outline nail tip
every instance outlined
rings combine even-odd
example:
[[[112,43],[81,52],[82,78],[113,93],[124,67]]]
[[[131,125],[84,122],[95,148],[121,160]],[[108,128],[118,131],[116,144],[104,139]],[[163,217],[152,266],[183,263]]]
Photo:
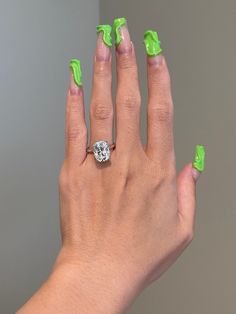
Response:
[[[161,42],[159,38],[158,32],[153,30],[148,30],[144,32],[144,42],[146,50],[147,55],[150,57],[154,57],[160,55],[163,51],[163,50],[161,46]]]
[[[97,34],[101,32],[103,32],[103,41],[110,49],[112,46],[112,38],[111,34],[112,30],[112,26],[108,24],[101,24],[96,27],[97,33]]]
[[[82,76],[81,63],[79,59],[74,58],[70,60],[70,67],[72,71],[73,76],[75,84],[80,87],[83,85],[82,80]]]
[[[120,32],[120,29],[121,27],[126,25],[127,23],[127,22],[126,18],[122,17],[120,18],[115,18],[113,22],[113,26],[115,38],[115,44],[118,45],[120,44],[122,40]]]
[[[205,147],[206,146],[197,144],[195,148],[195,158],[192,164],[194,168],[200,172],[203,172],[205,168]]]
[[[117,24],[126,24],[127,23],[127,19],[124,17],[118,17],[120,18],[115,18],[113,22],[113,26]]]

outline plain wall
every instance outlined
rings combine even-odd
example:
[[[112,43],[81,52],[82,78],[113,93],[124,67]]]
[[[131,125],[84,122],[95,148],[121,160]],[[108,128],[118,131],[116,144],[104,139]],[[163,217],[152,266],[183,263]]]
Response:
[[[117,16],[126,16],[137,51],[140,68],[140,75],[145,109],[146,92],[145,88],[146,80],[145,55],[142,40],[144,29],[153,28],[159,31],[166,58],[170,68],[175,106],[175,138],[178,170],[193,157],[195,144],[204,143],[207,151],[206,170],[198,185],[198,206],[195,240],[179,260],[162,278],[143,293],[129,312],[137,314],[235,314],[236,279],[235,270],[236,260],[235,243],[236,237],[235,166],[236,146],[234,142],[236,131],[235,118],[236,114],[235,87],[236,66],[235,57],[236,2],[228,0],[191,0],[147,0],[143,1],[121,0],[100,0],[101,22],[107,23]],[[65,98],[69,75],[68,66],[70,58],[77,57],[82,60],[87,107],[91,85],[92,56],[95,46],[95,27],[98,22],[99,5],[97,0],[43,0],[39,1],[21,0],[0,0],[0,129],[0,273],[0,314],[13,313],[40,285],[49,273],[60,244],[58,204],[57,178],[64,152],[64,120]],[[143,120],[142,135],[145,140],[145,114],[143,109]]]
[[[99,7],[98,0],[42,0],[38,1],[26,0],[0,0],[0,40],[1,44],[0,53],[0,156],[0,314],[11,314],[29,298],[47,277],[56,256],[60,244],[58,195],[57,186],[57,177],[64,155],[64,141],[65,99],[69,78],[69,60],[74,57],[81,59],[84,71],[84,84],[86,88],[86,99],[88,104],[92,69],[92,57],[95,46],[96,34],[96,27],[99,17]]]
[[[180,259],[165,275],[142,294],[129,313],[140,314],[236,314],[236,273],[235,269],[236,261],[236,226],[235,171],[236,149],[235,141],[236,133],[236,101],[235,96],[236,62],[235,58],[236,46],[235,34],[236,28],[236,2],[227,0],[190,0],[147,0],[143,1],[133,0],[100,0],[101,23],[112,23],[113,18],[123,16],[127,17],[132,39],[137,49],[143,97],[143,104],[145,108],[146,92],[146,75],[145,52],[142,42],[144,31],[149,28],[158,30],[166,58],[168,62],[172,78],[172,85],[175,108],[175,141],[178,169],[193,158],[196,143],[205,144],[206,148],[206,169],[198,185],[198,195],[197,218],[195,238],[192,244]],[[142,134],[145,139],[145,113],[143,112],[142,122],[143,122]]]

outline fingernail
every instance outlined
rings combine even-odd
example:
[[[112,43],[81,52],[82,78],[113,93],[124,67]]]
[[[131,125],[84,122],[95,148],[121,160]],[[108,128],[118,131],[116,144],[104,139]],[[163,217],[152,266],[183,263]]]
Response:
[[[125,26],[126,24],[127,23],[125,18],[118,18],[114,19],[113,25],[115,37],[115,41],[116,45],[119,45],[123,38],[122,39],[121,27]]]
[[[96,59],[102,61],[107,61],[110,59],[111,55],[112,40],[111,34],[112,28],[110,25],[98,25],[97,28],[98,39],[97,40],[96,55]]]
[[[205,149],[203,145],[196,145],[195,159],[194,160],[192,164],[193,168],[192,170],[193,176],[193,177],[197,180],[200,175],[200,173],[204,171],[205,163]]]
[[[156,31],[148,30],[144,33],[144,43],[146,48],[146,52],[149,57],[155,57],[162,53],[162,49],[160,45],[162,43],[160,42],[158,34]]]
[[[70,62],[70,66],[72,73],[71,79],[70,82],[70,92],[72,95],[79,94],[80,90],[80,88],[82,85],[82,77],[81,64],[79,60],[77,59],[72,59]]]
[[[115,37],[115,42],[117,47],[117,51],[121,53],[126,53],[131,51],[132,50],[132,46],[129,33],[127,26],[127,22],[125,18],[116,18],[114,21],[113,26]]]
[[[110,25],[98,25],[97,28],[97,33],[103,32],[103,41],[108,47],[112,47],[112,36],[111,38],[112,26]]]

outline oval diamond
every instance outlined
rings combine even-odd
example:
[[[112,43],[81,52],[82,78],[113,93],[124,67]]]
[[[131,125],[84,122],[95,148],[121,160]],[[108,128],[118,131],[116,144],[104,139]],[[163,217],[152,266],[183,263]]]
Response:
[[[110,150],[108,142],[104,141],[97,141],[93,146],[93,151],[95,159],[99,162],[104,162],[109,160],[110,156]]]

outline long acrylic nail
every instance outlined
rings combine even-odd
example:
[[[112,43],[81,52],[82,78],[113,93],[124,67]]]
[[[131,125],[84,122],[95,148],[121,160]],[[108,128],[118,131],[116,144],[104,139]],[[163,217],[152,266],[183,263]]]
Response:
[[[111,35],[112,27],[109,25],[98,25],[97,28],[98,39],[97,40],[96,55],[96,59],[102,61],[108,61],[111,57],[112,38]]]
[[[74,78],[72,72],[70,75],[70,80],[69,87],[70,95],[79,95],[81,91],[81,87],[80,87],[75,83]]]
[[[79,87],[83,86],[82,85],[82,73],[80,60],[76,59],[72,59],[70,62],[70,66],[72,73],[74,81],[74,83],[71,79],[70,90],[70,92],[73,94],[75,94],[79,92]]]
[[[205,163],[205,149],[203,145],[196,145],[196,149],[195,158],[192,164],[194,169],[200,172],[200,173],[204,171]]]
[[[113,26],[115,37],[115,42],[117,47],[117,51],[120,53],[129,53],[131,50],[132,52],[132,47],[133,47],[131,42],[129,32],[127,26],[127,22],[125,18],[118,18],[114,20]]]
[[[110,25],[98,25],[97,28],[97,33],[98,33],[102,32],[103,34],[103,41],[107,46],[111,48],[112,46],[112,36],[111,38],[112,26]]]
[[[158,33],[156,31],[148,30],[144,33],[144,43],[146,48],[146,52],[149,57],[155,57],[162,53],[161,43],[159,39]]]
[[[121,31],[121,27],[126,25],[126,23],[127,23],[125,18],[117,18],[115,19],[114,20],[113,26],[114,30],[115,38],[116,45],[120,44],[120,43],[122,40],[122,35],[120,31]]]

